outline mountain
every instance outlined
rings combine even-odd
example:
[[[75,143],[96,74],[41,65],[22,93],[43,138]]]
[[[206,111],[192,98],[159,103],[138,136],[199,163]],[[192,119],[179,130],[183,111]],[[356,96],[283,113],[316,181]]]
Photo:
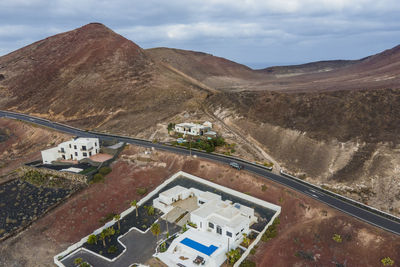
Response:
[[[27,46],[0,58],[0,73],[3,78],[0,82],[0,108],[25,112],[60,121],[67,121],[78,126],[108,128],[113,128],[127,133],[139,131],[173,115],[183,110],[195,108],[209,92],[207,88],[191,78],[181,74],[171,67],[155,63],[139,46],[114,32],[103,25],[98,23],[91,23],[80,28],[44,39]]]
[[[354,61],[322,61],[293,66],[282,66],[255,70],[229,60],[204,53],[177,49],[157,48],[145,50],[101,24],[93,23],[71,31],[53,36],[27,46],[0,58],[0,108],[28,113],[81,127],[153,139],[167,140],[166,124],[171,122],[211,120],[218,132],[235,144],[234,155],[260,161],[274,161],[276,171],[281,167],[312,182],[326,187],[395,214],[400,215],[400,172],[398,167],[400,163],[400,45],[375,55]]]
[[[248,83],[249,81],[262,78],[263,75],[261,75],[244,65],[220,57],[214,56],[210,54],[199,52],[178,49],[164,48],[152,48],[145,51],[148,55],[156,61],[166,63],[186,74],[207,85],[218,90],[240,86]]]
[[[203,83],[218,90],[226,92],[251,91],[308,92],[347,90],[356,90],[390,88],[394,89],[399,88],[400,82],[399,69],[400,65],[399,54],[399,46],[378,54],[358,60],[338,60],[314,62],[300,65],[271,67],[260,70],[253,70],[243,65],[228,60],[203,53],[183,50],[164,48],[149,49],[145,52],[156,60],[167,62],[184,73],[197,79]]]

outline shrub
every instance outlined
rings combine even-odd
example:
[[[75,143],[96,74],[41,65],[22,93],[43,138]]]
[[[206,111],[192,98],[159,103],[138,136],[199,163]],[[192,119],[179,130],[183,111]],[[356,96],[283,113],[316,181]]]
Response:
[[[108,253],[112,254],[116,253],[118,249],[117,248],[116,246],[112,245],[108,248]]]
[[[147,210],[148,215],[150,216],[154,215],[155,211],[153,206],[149,206]]]
[[[197,225],[196,224],[192,222],[188,222],[188,225],[194,228],[197,228]]]
[[[342,237],[338,234],[334,234],[332,238],[335,242],[340,243],[342,242]]]
[[[256,266],[255,262],[245,259],[240,265],[240,267],[256,267]]]
[[[136,190],[137,194],[141,195],[142,196],[146,194],[147,193],[147,189],[145,188],[137,188]]]
[[[279,218],[276,218],[272,224],[272,225],[268,227],[268,228],[261,238],[262,241],[265,242],[266,242],[275,237],[276,237],[277,233],[278,233],[277,228],[277,227],[280,223],[280,222]]]
[[[74,261],[75,266],[76,265],[80,265],[83,261],[83,259],[81,258],[75,258]]]
[[[256,253],[256,249],[252,248],[250,251],[250,254],[254,255]]]
[[[263,192],[266,191],[267,187],[264,183],[261,187],[261,189]]]
[[[99,171],[100,174],[104,176],[110,173],[112,170],[110,167],[106,166],[102,167],[101,167]]]
[[[381,263],[385,266],[393,266],[394,264],[394,259],[393,261],[390,257],[386,257],[382,259],[381,258]]]
[[[297,251],[295,254],[296,257],[302,258],[307,260],[314,261],[314,256],[312,252],[301,251]]]
[[[239,260],[241,256],[240,251],[239,249],[234,249],[230,250],[227,254],[227,258],[228,256],[229,263],[233,265],[235,262]]]
[[[107,222],[112,220],[116,214],[112,212],[113,213],[109,213],[105,216],[103,217],[98,221],[102,224],[103,224]]]
[[[160,246],[160,252],[165,252],[167,249],[166,243],[164,241]]]
[[[96,183],[104,181],[104,176],[102,174],[98,173],[94,175],[92,180],[91,181],[92,183]]]
[[[92,234],[90,235],[89,236],[87,242],[89,244],[97,244],[97,236],[93,234]]]
[[[265,162],[263,165],[266,167],[273,167],[274,164],[271,162]]]
[[[169,123],[167,127],[168,132],[172,131],[175,127],[175,124],[173,123]]]

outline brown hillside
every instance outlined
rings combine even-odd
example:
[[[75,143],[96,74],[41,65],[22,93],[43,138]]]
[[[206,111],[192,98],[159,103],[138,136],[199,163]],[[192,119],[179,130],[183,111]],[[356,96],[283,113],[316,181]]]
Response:
[[[5,77],[0,83],[1,97],[0,108],[15,110],[47,117],[61,121],[70,121],[81,126],[119,129],[128,132],[136,132],[172,115],[183,109],[189,109],[195,107],[199,101],[206,96],[208,92],[187,78],[161,64],[155,64],[137,45],[112,31],[102,24],[92,23],[72,31],[56,35],[37,42],[0,58],[0,73]],[[118,120],[111,121],[112,117]]]
[[[251,81],[262,78],[263,76],[244,65],[219,57],[214,56],[210,54],[199,52],[178,49],[164,48],[154,48],[145,50],[145,53],[155,60],[160,62],[164,62],[170,65],[188,75],[216,89],[223,89],[247,84]]]

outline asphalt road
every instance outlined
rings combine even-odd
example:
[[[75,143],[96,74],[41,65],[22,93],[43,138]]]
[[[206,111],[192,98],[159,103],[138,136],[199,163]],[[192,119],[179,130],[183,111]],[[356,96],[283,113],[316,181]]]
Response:
[[[366,222],[396,234],[400,236],[400,223],[367,210],[336,198],[317,189],[283,176],[274,174],[267,170],[254,164],[243,162],[237,162],[243,166],[245,170],[252,172],[270,180],[291,188],[328,205],[350,215]],[[46,120],[33,117],[23,114],[10,113],[5,111],[0,111],[0,117],[5,117],[22,120],[51,128],[56,130],[74,135],[86,137],[96,137],[103,140],[116,140],[127,143],[145,147],[153,147],[157,149],[187,155],[190,153],[187,149],[149,142],[149,141],[126,137],[95,133],[85,131]],[[221,163],[228,164],[234,160],[230,158],[219,155],[192,150],[192,155]]]

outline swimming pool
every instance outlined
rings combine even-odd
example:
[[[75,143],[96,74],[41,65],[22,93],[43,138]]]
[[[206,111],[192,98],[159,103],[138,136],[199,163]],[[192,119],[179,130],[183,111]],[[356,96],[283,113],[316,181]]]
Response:
[[[179,242],[204,254],[208,256],[209,256],[219,248],[213,245],[208,246],[208,247],[189,238],[185,238]]]

